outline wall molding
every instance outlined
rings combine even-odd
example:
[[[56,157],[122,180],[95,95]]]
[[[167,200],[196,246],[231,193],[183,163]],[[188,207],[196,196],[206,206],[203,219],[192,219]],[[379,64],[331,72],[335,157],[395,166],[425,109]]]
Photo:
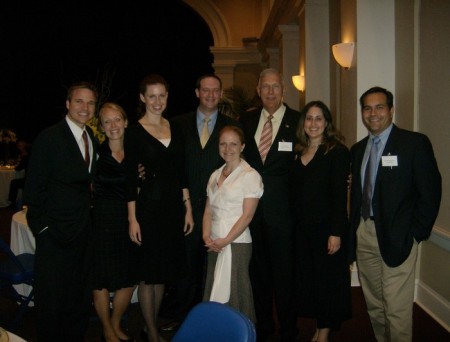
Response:
[[[450,232],[440,227],[436,226],[434,226],[433,230],[428,241],[429,241],[444,249],[445,250],[450,252]]]
[[[419,280],[416,280],[415,299],[416,304],[418,305],[426,312],[445,329],[450,333],[450,303],[424,283]]]

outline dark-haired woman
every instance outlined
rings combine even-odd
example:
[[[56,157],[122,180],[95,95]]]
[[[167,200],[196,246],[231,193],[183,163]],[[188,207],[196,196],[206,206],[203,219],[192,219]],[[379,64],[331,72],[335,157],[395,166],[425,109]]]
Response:
[[[136,124],[130,125],[125,136],[126,165],[128,184],[128,208],[129,232],[131,240],[139,246],[136,280],[139,284],[138,296],[142,313],[146,323],[148,340],[154,342],[162,342],[158,332],[157,321],[160,305],[163,297],[165,284],[175,282],[185,271],[184,235],[191,233],[193,226],[192,210],[184,174],[184,147],[180,129],[163,116],[167,105],[168,93],[168,83],[159,75],[152,74],[145,77],[140,86],[141,116]],[[142,164],[145,169],[145,178],[139,185],[138,180],[138,164]]]
[[[333,125],[330,111],[322,101],[314,101],[307,104],[302,112],[297,129],[297,143],[295,147],[296,155],[291,174],[291,203],[296,222],[296,284],[298,303],[298,315],[316,318],[316,331],[311,341],[328,341],[330,331],[338,329],[342,321],[350,317],[350,278],[346,247],[349,231],[347,215],[347,182],[349,174],[350,159],[349,152],[343,143],[343,138]]]

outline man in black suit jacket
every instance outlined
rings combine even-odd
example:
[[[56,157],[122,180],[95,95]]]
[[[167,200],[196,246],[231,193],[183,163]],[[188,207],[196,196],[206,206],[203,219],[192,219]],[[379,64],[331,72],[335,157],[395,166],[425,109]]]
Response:
[[[352,251],[356,256],[360,280],[372,325],[377,341],[412,341],[412,317],[415,277],[415,265],[417,257],[418,244],[429,237],[439,210],[441,195],[441,178],[430,141],[425,135],[401,129],[392,123],[394,111],[392,93],[383,88],[373,87],[365,92],[360,99],[362,119],[370,134],[351,148],[352,160],[351,211],[351,225],[356,236],[353,236],[354,247]],[[378,145],[378,153],[373,178],[372,191],[368,191],[367,208],[368,218],[364,218],[364,179],[372,144]]]
[[[250,270],[257,320],[257,329],[258,339],[262,341],[275,331],[273,307],[275,302],[276,313],[280,326],[279,332],[282,341],[294,341],[296,334],[296,317],[293,306],[293,284],[294,280],[293,257],[293,221],[288,205],[289,183],[288,175],[293,155],[293,149],[295,142],[295,135],[300,113],[289,108],[283,104],[282,100],[284,89],[281,75],[276,69],[265,69],[260,75],[257,91],[263,103],[263,108],[242,114],[240,120],[245,134],[246,144],[244,155],[247,162],[261,174],[264,185],[264,192],[250,226],[253,244],[253,252],[250,266]],[[269,115],[273,115],[272,124],[272,142],[264,162],[260,154],[258,147],[262,132]]]
[[[83,341],[88,322],[91,299],[87,276],[87,249],[91,227],[91,182],[96,163],[96,148],[95,139],[91,129],[85,125],[94,115],[97,98],[97,92],[94,86],[85,82],[72,85],[69,89],[66,102],[67,114],[63,120],[40,133],[34,142],[28,167],[25,188],[26,201],[28,205],[27,218],[29,226],[36,238],[35,281],[34,286],[37,315],[37,331],[39,341]],[[85,130],[88,134],[87,147],[82,136]]]
[[[218,112],[219,101],[222,95],[222,81],[216,74],[205,74],[198,78],[195,91],[199,101],[199,105],[196,111],[181,115],[173,118],[174,122],[181,126],[185,142],[185,159],[186,171],[195,226],[191,234],[185,236],[188,270],[187,275],[176,284],[171,285],[164,300],[161,314],[164,318],[169,319],[168,323],[162,325],[161,329],[165,331],[175,330],[193,306],[202,300],[203,273],[204,269],[206,252],[202,237],[202,221],[206,200],[206,189],[209,178],[214,170],[220,167],[224,162],[219,154],[218,143],[220,130],[227,125],[238,125],[237,121]],[[209,118],[208,129],[210,135],[204,147],[202,147],[200,138],[205,118]]]

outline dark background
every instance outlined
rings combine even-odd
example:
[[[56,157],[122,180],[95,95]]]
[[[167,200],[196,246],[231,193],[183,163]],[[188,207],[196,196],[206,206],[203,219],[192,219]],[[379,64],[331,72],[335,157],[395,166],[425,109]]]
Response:
[[[170,85],[169,103],[167,113],[169,117],[194,109],[198,103],[194,91],[196,78],[204,73],[213,72],[212,63],[214,59],[208,48],[214,45],[211,33],[204,20],[188,6],[179,0],[148,0],[144,2],[130,0],[125,2],[73,0],[61,1],[51,4],[46,1],[23,1],[5,0],[0,5],[0,128],[10,128],[20,137],[31,142],[40,131],[58,121],[66,114],[65,102],[66,90],[71,83],[85,80],[95,83],[106,100],[118,102],[124,107],[131,121],[136,119],[139,83],[146,74],[155,72],[165,77]]]

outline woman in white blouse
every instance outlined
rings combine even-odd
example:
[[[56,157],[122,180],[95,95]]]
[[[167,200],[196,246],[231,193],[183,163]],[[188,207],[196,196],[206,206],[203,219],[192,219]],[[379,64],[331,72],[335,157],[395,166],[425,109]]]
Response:
[[[245,145],[243,132],[239,127],[227,126],[221,130],[219,138],[219,153],[226,163],[221,167],[212,173],[207,188],[207,200],[203,220],[203,239],[208,250],[207,272],[204,299],[218,302],[225,303],[243,313],[255,323],[255,316],[252,292],[248,269],[252,251],[252,240],[248,226],[256,210],[259,199],[263,193],[263,185],[261,177],[257,171],[250,167],[248,163],[240,157]]]

